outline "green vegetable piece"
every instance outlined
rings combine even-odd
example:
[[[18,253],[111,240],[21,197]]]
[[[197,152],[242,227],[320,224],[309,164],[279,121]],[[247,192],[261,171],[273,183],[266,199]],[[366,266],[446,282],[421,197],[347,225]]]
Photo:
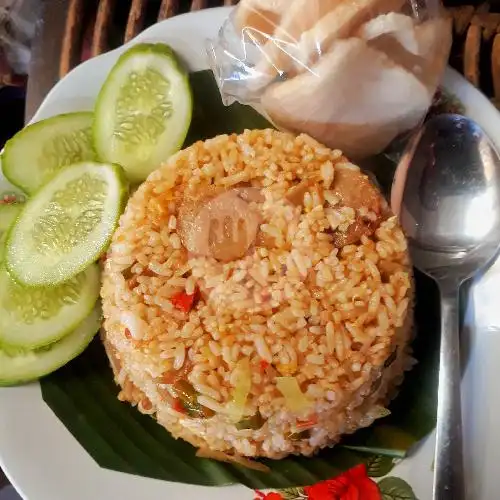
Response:
[[[264,425],[265,421],[258,410],[255,414],[248,418],[243,419],[236,424],[236,428],[239,430],[248,430],[246,429],[258,430]]]
[[[121,168],[116,165],[87,162],[69,166],[64,169],[28,201],[7,237],[5,263],[9,272],[16,281],[27,286],[55,286],[68,280],[80,273],[105,252],[126,202],[127,184]]]
[[[204,418],[202,419],[210,418],[215,415],[214,411],[198,403],[198,394],[190,383],[185,380],[179,380],[172,385],[173,392],[182,403],[182,405],[185,410],[187,415],[193,418]]]
[[[0,386],[16,385],[34,380],[47,375],[63,366],[83,352],[97,332],[101,323],[101,312],[100,307],[96,307],[90,315],[71,333],[49,347],[36,350],[0,350]]]
[[[0,345],[26,349],[33,349],[45,346],[59,340],[71,332],[87,317],[94,307],[99,296],[100,288],[100,270],[96,264],[92,264],[89,268],[66,282],[50,288],[40,288],[26,287],[13,281],[7,272],[4,266],[0,266]]]
[[[4,174],[10,182],[28,194],[32,194],[52,179],[63,167],[79,162],[97,160],[96,155],[92,142],[92,132],[93,112],[77,112],[58,115],[27,126],[6,143],[2,158],[2,169]]]
[[[16,203],[7,203],[5,204],[0,204],[0,264],[3,260],[5,249],[6,237],[11,226],[16,219],[24,204]]]
[[[106,80],[98,96],[95,112],[94,132],[94,142],[100,158],[106,161],[123,165],[129,179],[134,183],[141,182],[173,154],[181,148],[189,128],[192,114],[192,99],[188,76],[170,47],[160,43],[153,44],[145,43],[135,45],[121,56]]]

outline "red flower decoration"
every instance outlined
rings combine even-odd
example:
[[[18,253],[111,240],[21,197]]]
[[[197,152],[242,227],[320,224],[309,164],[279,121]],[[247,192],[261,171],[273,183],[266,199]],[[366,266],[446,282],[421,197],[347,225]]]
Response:
[[[373,480],[368,477],[365,464],[361,464],[347,471],[334,479],[324,481],[312,486],[305,487],[304,491],[307,496],[308,500],[381,500],[382,498],[378,486]]]
[[[332,500],[335,498],[332,494],[330,490],[330,479],[316,484],[312,486],[306,487],[304,489],[308,499],[313,500]]]
[[[256,495],[255,500],[284,500],[283,496],[277,492],[273,492],[266,494],[257,490],[256,491]]]

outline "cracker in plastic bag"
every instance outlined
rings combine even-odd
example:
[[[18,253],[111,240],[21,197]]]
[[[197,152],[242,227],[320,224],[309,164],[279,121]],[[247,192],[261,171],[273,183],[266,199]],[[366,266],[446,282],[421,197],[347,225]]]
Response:
[[[358,159],[382,152],[394,138],[418,125],[427,112],[447,61],[451,44],[451,20],[445,18],[438,2],[434,0],[413,1],[409,0],[242,0],[209,46],[213,69],[225,104],[237,101],[252,105],[264,113],[281,129],[307,133],[330,147],[342,149],[347,155]]]

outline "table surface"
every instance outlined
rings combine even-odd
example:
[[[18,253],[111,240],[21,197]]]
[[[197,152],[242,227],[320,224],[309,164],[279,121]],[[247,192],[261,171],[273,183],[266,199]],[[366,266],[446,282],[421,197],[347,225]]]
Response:
[[[59,79],[58,71],[67,10],[71,0],[44,0],[42,16],[36,27],[35,38],[32,45],[32,55],[29,81],[28,79],[25,115],[25,122],[30,121],[48,92]]]

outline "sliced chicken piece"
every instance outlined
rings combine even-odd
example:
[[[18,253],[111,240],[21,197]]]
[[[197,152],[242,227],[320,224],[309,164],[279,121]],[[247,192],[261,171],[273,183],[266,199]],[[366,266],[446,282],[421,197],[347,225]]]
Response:
[[[353,208],[356,212],[356,217],[354,221],[345,231],[337,230],[333,233],[333,244],[340,249],[344,246],[357,243],[363,235],[367,236],[371,236],[379,225],[381,220],[385,214],[385,204],[381,194],[366,175],[362,173],[359,169],[348,167],[337,167],[335,171],[334,184],[332,189],[339,198],[340,202],[343,206]],[[365,217],[360,214],[364,211],[366,211]]]
[[[367,221],[358,216],[355,220],[345,231],[337,230],[333,233],[333,245],[338,248],[341,248],[348,245],[355,244],[360,241],[363,235],[370,237],[373,234],[378,226],[375,222]]]
[[[249,204],[240,197],[237,188],[223,193],[204,201],[198,200],[196,204],[181,210],[179,214],[181,221],[181,236],[183,243],[187,249],[197,255],[211,256],[221,261],[226,262],[238,259],[244,256],[255,240],[260,223],[260,215],[250,208]]]
[[[264,203],[265,199],[261,189],[249,186],[247,187],[243,187],[234,189],[234,190],[240,198],[249,203],[253,202],[256,203]]]
[[[383,53],[370,47],[362,40],[352,38],[344,40],[337,40],[310,73],[303,73],[287,81],[273,84],[264,92],[261,103],[264,109],[277,125],[294,132],[304,132],[332,148],[341,149],[347,156],[356,159],[379,153],[399,134],[417,125],[430,105],[433,94],[411,73],[395,63]]]
[[[262,231],[259,231],[256,238],[255,243],[257,247],[263,247],[269,249],[275,248],[276,246],[276,241],[274,237]]]
[[[332,189],[339,198],[342,205],[355,209],[357,212],[364,208],[370,212],[372,212],[378,216],[382,211],[382,195],[365,174],[358,170],[348,167],[336,167],[335,172],[334,183]]]
[[[190,252],[196,253],[195,250],[194,236],[197,231],[196,222],[196,218],[202,207],[211,199],[224,192],[224,189],[216,189],[211,187],[203,191],[195,197],[190,198],[186,196],[182,201],[179,211],[178,218],[178,233],[185,248]]]
[[[309,192],[312,197],[313,197],[313,201],[316,200],[316,204],[323,204],[325,200],[324,201],[324,196],[323,187],[316,182],[312,179],[308,179],[302,181],[298,184],[292,187],[287,194],[285,198],[288,202],[292,203],[295,207],[301,207],[305,204],[304,200],[305,194]]]
[[[304,202],[304,197],[305,193],[309,190],[312,184],[310,180],[304,180],[290,189],[290,190],[286,196],[286,200],[296,206],[302,206]]]

